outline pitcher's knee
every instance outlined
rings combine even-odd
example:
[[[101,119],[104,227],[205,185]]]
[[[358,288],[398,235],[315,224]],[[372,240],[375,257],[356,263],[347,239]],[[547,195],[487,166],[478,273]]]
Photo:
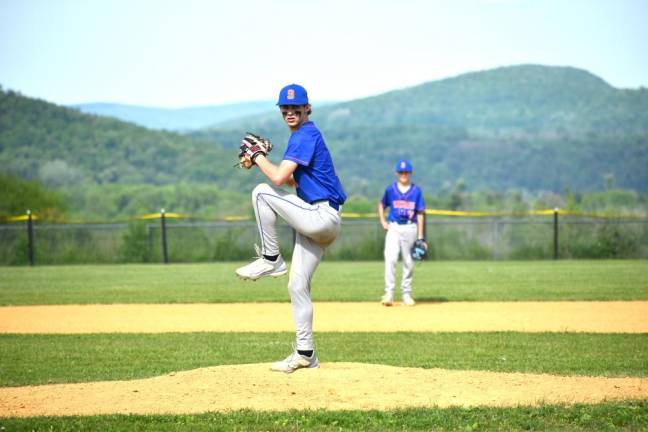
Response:
[[[270,193],[273,191],[271,186],[266,183],[260,183],[253,189],[252,194],[252,198],[253,204],[257,199],[258,195],[264,193]]]

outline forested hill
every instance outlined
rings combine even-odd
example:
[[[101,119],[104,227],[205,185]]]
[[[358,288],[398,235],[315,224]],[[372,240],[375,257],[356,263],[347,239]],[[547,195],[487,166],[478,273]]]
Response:
[[[175,133],[151,130],[113,119],[80,113],[79,111],[23,96],[15,92],[0,89],[0,171],[8,172],[27,179],[37,179],[50,187],[69,187],[90,186],[96,184],[169,184],[181,182],[207,182],[216,184],[220,187],[235,189],[246,176],[235,177],[232,165],[236,157],[217,144],[204,142]]]
[[[315,100],[312,118],[324,133],[345,186],[351,191],[375,195],[392,177],[391,171],[396,160],[402,157],[411,158],[415,168],[415,181],[433,191],[462,177],[470,189],[507,190],[517,188],[531,190],[599,190],[603,188],[603,176],[614,177],[616,186],[648,191],[648,89],[634,90],[616,89],[587,71],[566,67],[523,65],[466,74],[372,97],[320,108]],[[281,143],[288,137],[280,116],[276,114],[248,118],[227,129],[220,128],[196,133],[195,137],[223,142],[235,142],[234,138],[242,130],[255,130]]]
[[[313,119],[322,130],[334,156],[338,173],[348,193],[376,197],[393,177],[393,166],[398,158],[411,158],[415,168],[414,180],[430,194],[462,178],[469,189],[552,191],[586,191],[603,189],[603,176],[617,187],[648,192],[648,89],[624,90],[614,88],[586,71],[566,67],[517,66],[467,74],[363,99],[321,107],[315,100]],[[259,174],[232,169],[238,144],[245,131],[255,131],[271,138],[276,146],[271,159],[278,160],[284,150],[288,132],[278,112],[239,120],[227,129],[214,129],[188,135],[150,130],[113,119],[86,114],[0,88],[0,171],[13,173],[28,179],[37,178],[47,186],[58,187],[112,184],[150,184],[203,183],[234,192],[248,191],[260,178]]]

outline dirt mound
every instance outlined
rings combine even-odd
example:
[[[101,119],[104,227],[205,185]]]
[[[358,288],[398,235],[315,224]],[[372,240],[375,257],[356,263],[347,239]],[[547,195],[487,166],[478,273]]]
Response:
[[[642,399],[648,397],[648,380],[644,378],[573,377],[531,374],[410,368],[358,363],[324,363],[320,369],[300,370],[290,375],[270,372],[268,363],[211,367],[137,380],[0,388],[0,416],[9,417],[111,414],[167,414],[221,412],[243,409],[278,411],[293,409],[365,410],[382,410],[411,407],[486,406],[520,406],[544,403],[593,403],[615,399]]]

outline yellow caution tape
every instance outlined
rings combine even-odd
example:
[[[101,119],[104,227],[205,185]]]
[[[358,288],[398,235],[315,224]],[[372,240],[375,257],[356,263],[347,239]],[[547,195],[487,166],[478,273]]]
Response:
[[[502,216],[507,215],[507,213],[491,212],[481,212],[467,211],[463,211],[441,210],[429,209],[424,212],[429,215],[448,216],[456,216],[477,217],[498,216]]]
[[[525,212],[488,212],[470,211],[448,210],[426,209],[424,214],[432,216],[472,217],[517,217],[540,216],[550,216],[556,214],[563,216],[576,216],[594,218],[602,218],[606,219],[611,218],[636,218],[645,219],[645,216],[633,215],[606,215],[558,209],[553,209],[537,210]],[[377,213],[353,213],[345,212],[341,214],[345,218],[374,218],[378,216]]]
[[[374,218],[378,216],[377,213],[361,213],[343,212],[341,216],[345,218]]]
[[[22,221],[26,221],[29,219],[29,215],[21,215],[19,216],[9,217],[8,216],[7,221],[12,222]],[[36,220],[39,218],[34,214],[31,215],[32,220]]]
[[[563,216],[575,216],[604,219],[648,219],[645,215],[610,215],[580,212],[560,209],[551,209],[537,210],[525,212],[488,212],[468,211],[448,210],[429,209],[425,210],[425,215],[436,216],[469,217],[517,217],[540,216],[548,216],[556,214]],[[343,212],[341,217],[349,219],[373,219],[378,217],[378,213],[365,213]],[[165,218],[172,218],[179,219],[186,218],[206,220],[211,220],[185,214],[177,213],[164,213]],[[219,220],[231,222],[252,220],[251,216],[228,215]],[[29,217],[28,215],[21,215],[4,218],[1,222],[12,222],[27,221]],[[150,213],[133,218],[139,220],[161,219],[162,213]],[[32,220],[40,220],[36,214],[31,214]],[[87,222],[73,222],[82,224]],[[60,223],[66,223],[62,221],[57,221]],[[93,222],[96,223],[106,223],[104,222]]]
[[[534,215],[553,215],[555,211],[554,209],[549,209],[545,210],[538,210],[529,212],[529,214]],[[558,213],[561,214],[566,214],[565,211],[558,210]]]
[[[224,219],[226,221],[244,221],[251,220],[251,217],[247,216],[225,216]]]
[[[162,213],[151,213],[149,214],[142,215],[136,218],[139,219],[143,219],[141,220],[152,219],[158,219],[162,217]],[[177,213],[168,213],[164,213],[165,218],[187,218],[191,216]]]

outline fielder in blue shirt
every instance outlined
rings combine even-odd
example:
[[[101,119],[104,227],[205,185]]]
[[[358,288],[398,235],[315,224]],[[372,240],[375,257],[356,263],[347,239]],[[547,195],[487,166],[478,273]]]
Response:
[[[265,152],[253,152],[251,160],[271,182],[258,185],[253,191],[252,200],[261,241],[259,257],[250,264],[236,270],[236,274],[243,279],[255,280],[265,276],[278,277],[287,273],[287,267],[280,253],[276,225],[277,220],[280,216],[297,232],[288,285],[296,331],[296,349],[287,358],[272,365],[270,370],[290,373],[300,368],[319,368],[319,362],[314,350],[312,325],[313,319],[313,308],[310,294],[312,277],[327,247],[336,239],[341,227],[341,206],[346,201],[346,196],[335,170],[332,159],[321,132],[309,118],[311,108],[306,90],[300,85],[292,84],[281,89],[277,104],[286,124],[292,132],[281,162],[277,165],[268,160]],[[296,188],[296,195],[280,189],[281,184]]]
[[[385,267],[385,291],[380,303],[386,306],[391,306],[394,300],[395,278],[395,271],[399,253],[402,257],[403,268],[401,285],[402,297],[402,304],[406,306],[414,306],[415,302],[412,296],[413,260],[410,252],[416,240],[420,239],[424,241],[424,220],[425,205],[422,190],[410,181],[413,170],[411,162],[407,160],[401,160],[396,165],[395,171],[397,180],[387,187],[382,199],[378,205],[378,212],[381,224],[386,231],[384,251]],[[385,208],[390,208],[387,218],[385,218]]]

